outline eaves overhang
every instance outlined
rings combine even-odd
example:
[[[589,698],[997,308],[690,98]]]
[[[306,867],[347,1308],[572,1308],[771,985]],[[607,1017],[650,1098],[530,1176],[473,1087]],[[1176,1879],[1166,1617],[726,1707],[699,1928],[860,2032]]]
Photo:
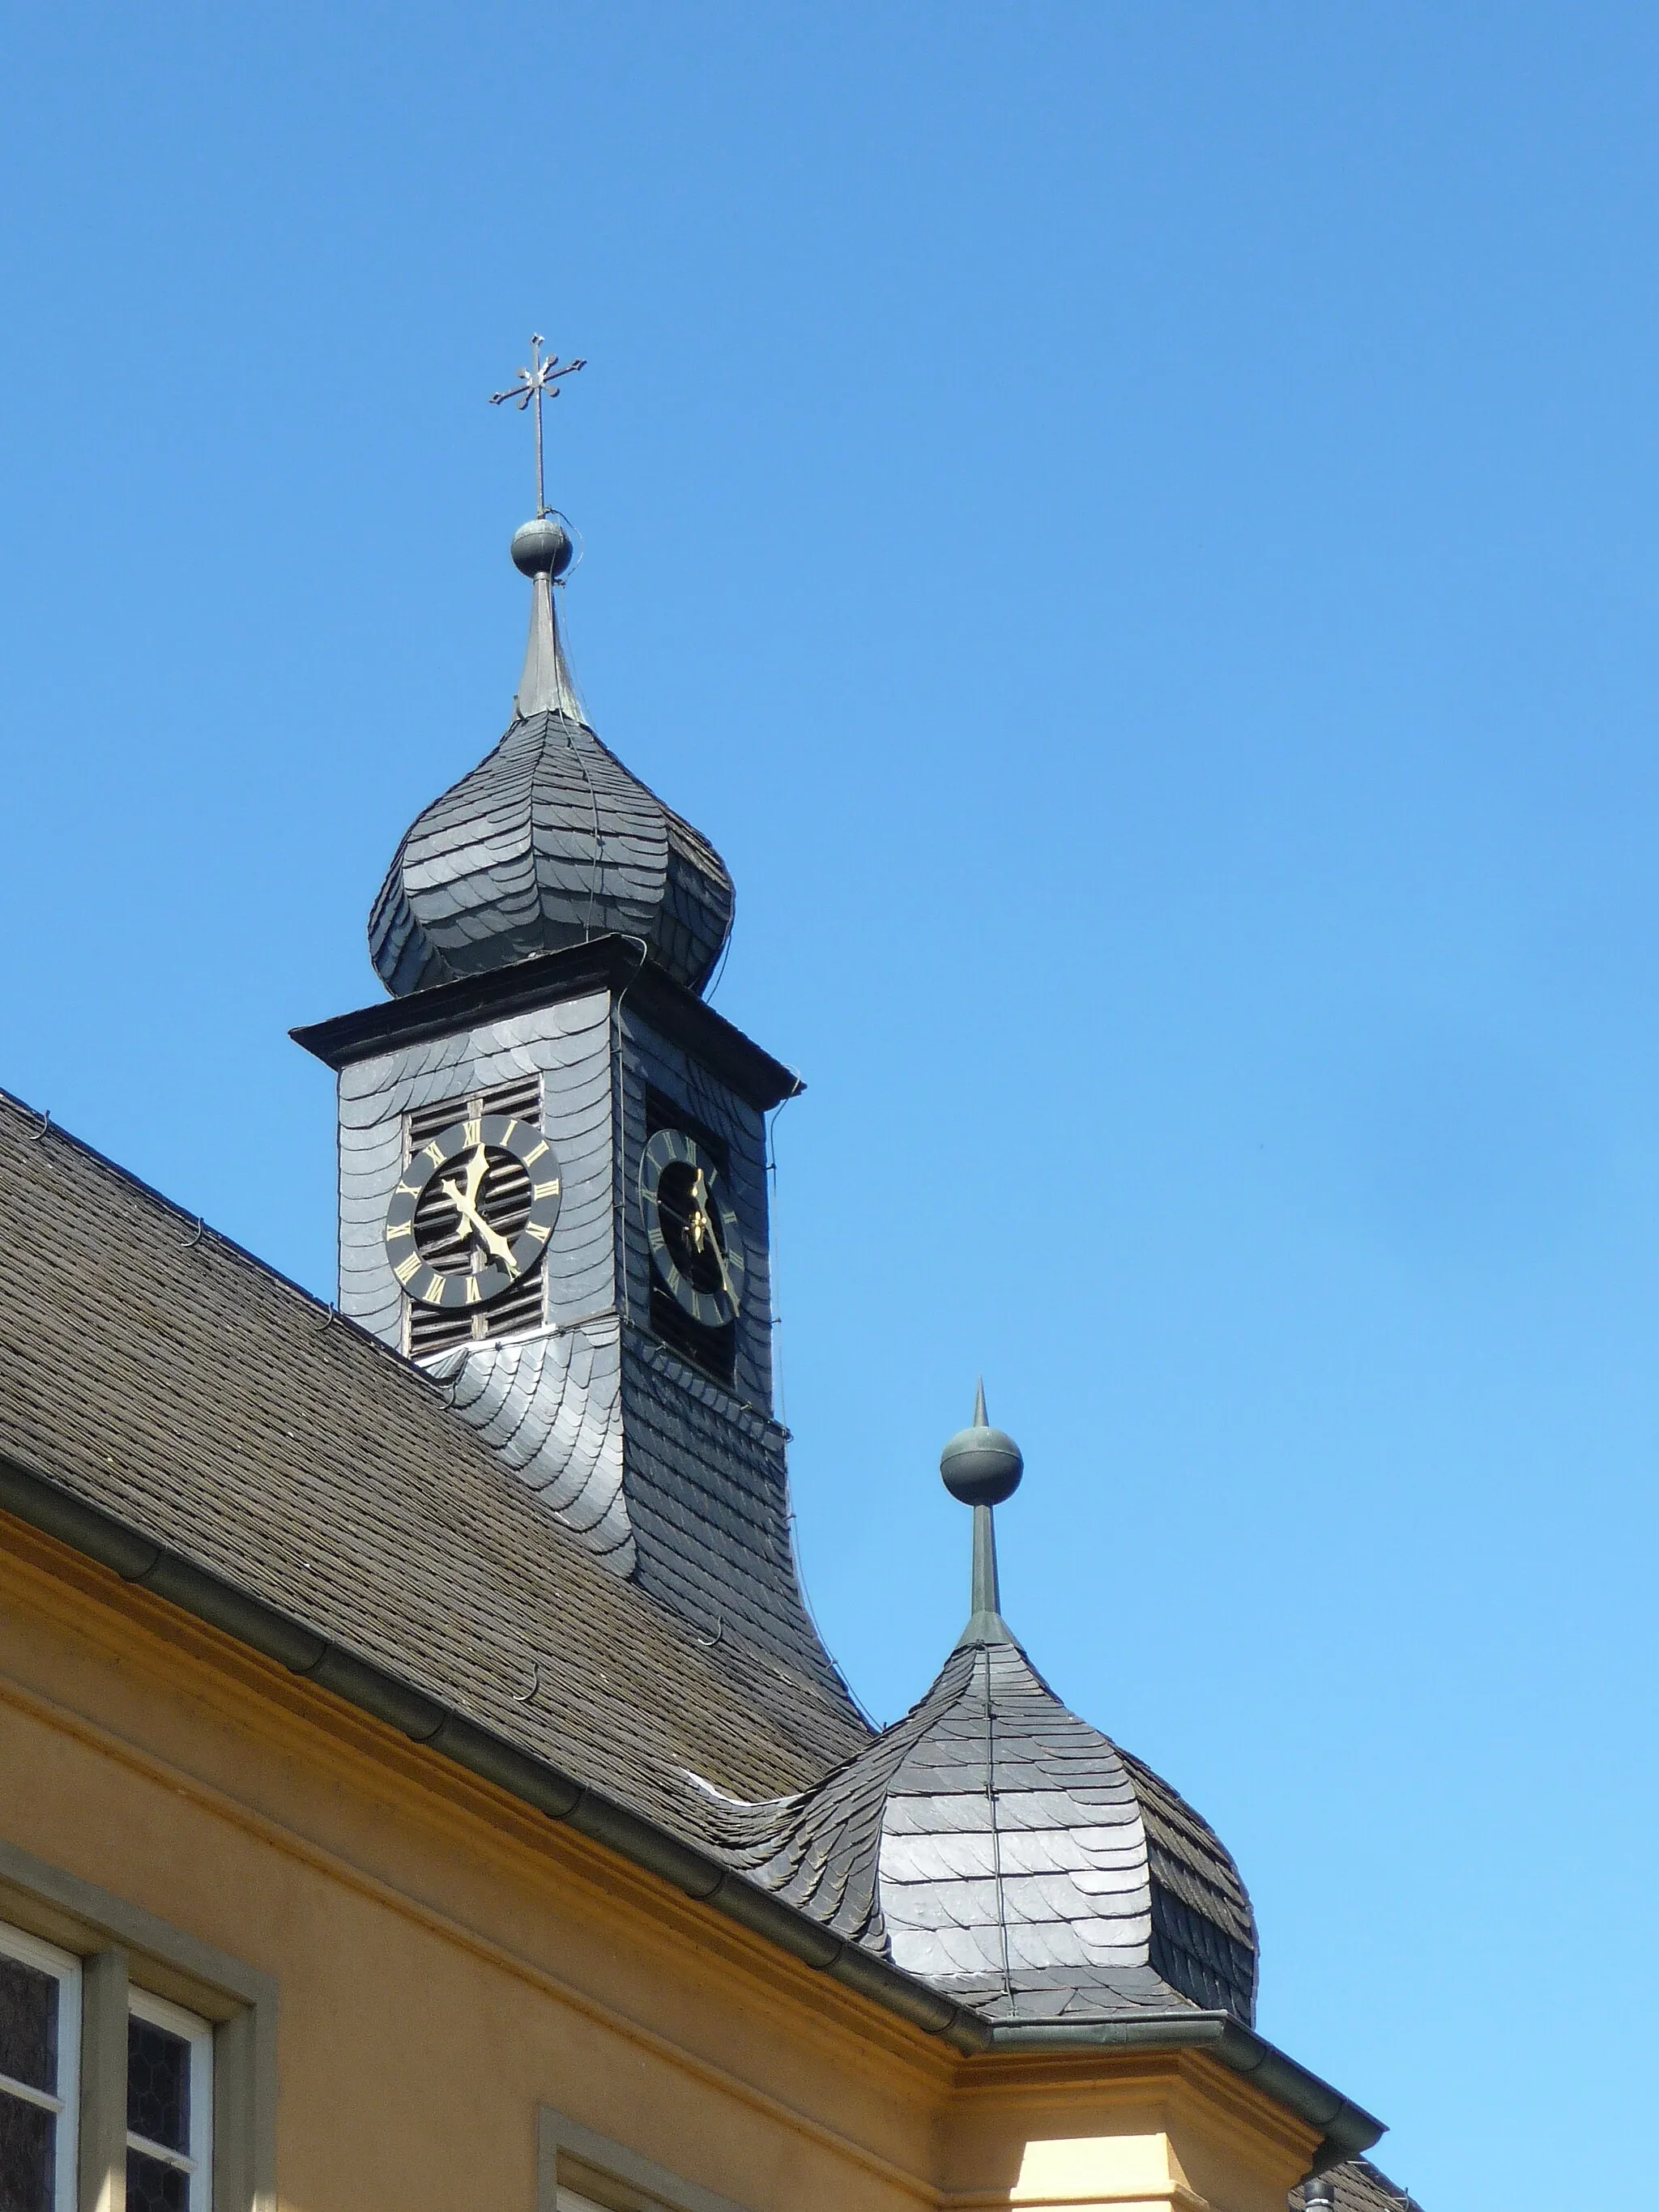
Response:
[[[1385,2133],[1385,2124],[1231,2014],[1183,2007],[1165,2012],[1066,2023],[998,2023],[992,2030],[992,2046],[1000,2052],[1133,2048],[1149,2051],[1194,2050],[1206,2052],[1236,2073],[1253,2080],[1265,2094],[1322,2132],[1322,2142],[1314,2172],[1368,2151]]]
[[[1322,2136],[1315,2171],[1367,2151],[1384,2132],[1382,2124],[1230,2015],[1184,2008],[1161,2014],[1054,2024],[990,2023],[930,1985],[830,1931],[702,1850],[572,1775],[534,1758],[383,1668],[207,1570],[14,1460],[0,1457],[0,1509],[302,1678],[674,1887],[969,2058],[989,2054],[1121,2049],[1203,2051],[1257,2087]]]
[[[759,1111],[766,1111],[805,1089],[804,1081],[687,988],[648,963],[642,939],[605,933],[575,945],[530,957],[483,975],[435,986],[289,1032],[296,1042],[337,1071],[365,1058],[601,989],[623,994],[672,1042],[690,1049]]]

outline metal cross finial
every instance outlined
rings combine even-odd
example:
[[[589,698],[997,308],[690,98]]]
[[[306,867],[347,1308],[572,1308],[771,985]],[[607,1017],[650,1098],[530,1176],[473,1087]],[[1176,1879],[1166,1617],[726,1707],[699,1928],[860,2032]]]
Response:
[[[559,380],[586,367],[585,360],[575,359],[559,367],[557,356],[543,357],[544,337],[539,334],[532,335],[532,364],[518,371],[516,382],[507,389],[490,396],[492,405],[514,400],[520,412],[535,403],[537,514],[538,520],[550,513],[544,498],[543,397],[551,399],[559,397]]]

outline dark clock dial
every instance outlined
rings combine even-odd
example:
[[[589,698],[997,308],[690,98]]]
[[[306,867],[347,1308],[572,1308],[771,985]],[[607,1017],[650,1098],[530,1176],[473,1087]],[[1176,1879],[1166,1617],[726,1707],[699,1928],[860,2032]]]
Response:
[[[406,1168],[388,1206],[384,1239],[392,1268],[408,1297],[422,1304],[448,1309],[481,1306],[501,1296],[539,1264],[558,1216],[562,1184],[556,1155],[539,1128],[507,1115],[489,1115],[453,1124],[419,1148]]]
[[[678,1130],[661,1129],[648,1138],[641,1164],[641,1188],[646,1228],[654,1267],[668,1291],[686,1313],[705,1328],[720,1328],[732,1322],[741,1309],[747,1266],[736,1215],[726,1200],[717,1165],[691,1137]]]

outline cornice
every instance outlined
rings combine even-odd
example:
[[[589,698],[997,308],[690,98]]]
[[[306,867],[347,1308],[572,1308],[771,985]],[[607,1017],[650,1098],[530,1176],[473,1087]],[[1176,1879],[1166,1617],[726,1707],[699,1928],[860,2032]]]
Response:
[[[684,1048],[763,1113],[805,1089],[803,1081],[690,991],[647,963],[643,940],[610,933],[555,952],[538,955],[480,976],[441,984],[289,1032],[296,1042],[337,1071],[376,1054],[602,989],[623,994],[672,1042]]]

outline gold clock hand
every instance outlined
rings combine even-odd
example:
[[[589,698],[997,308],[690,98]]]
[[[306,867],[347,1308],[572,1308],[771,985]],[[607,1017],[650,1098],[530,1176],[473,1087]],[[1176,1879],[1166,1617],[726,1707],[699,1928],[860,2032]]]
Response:
[[[512,1245],[483,1217],[479,1206],[480,1188],[488,1170],[488,1156],[484,1146],[481,1142],[475,1149],[469,1164],[466,1194],[471,1216],[487,1248],[510,1267],[513,1261]]]
[[[464,1219],[489,1250],[510,1267],[514,1258],[513,1248],[509,1242],[483,1218],[475,1207],[466,1202],[458,1186],[446,1186]]]
[[[703,1170],[698,1170],[695,1188],[696,1208],[696,1218],[698,1225],[697,1249],[702,1253],[706,1232],[707,1242],[714,1253],[726,1293],[735,1307],[738,1301],[727,1265],[726,1255],[710,1211]]]
[[[445,1194],[455,1206],[462,1220],[497,1257],[510,1267],[513,1261],[513,1249],[508,1242],[483,1218],[456,1178],[446,1178],[441,1186]]]
[[[687,1229],[697,1253],[702,1255],[706,1238],[712,1241],[712,1224],[708,1211],[708,1197],[704,1173],[700,1168],[696,1172],[692,1190],[692,1209]]]

